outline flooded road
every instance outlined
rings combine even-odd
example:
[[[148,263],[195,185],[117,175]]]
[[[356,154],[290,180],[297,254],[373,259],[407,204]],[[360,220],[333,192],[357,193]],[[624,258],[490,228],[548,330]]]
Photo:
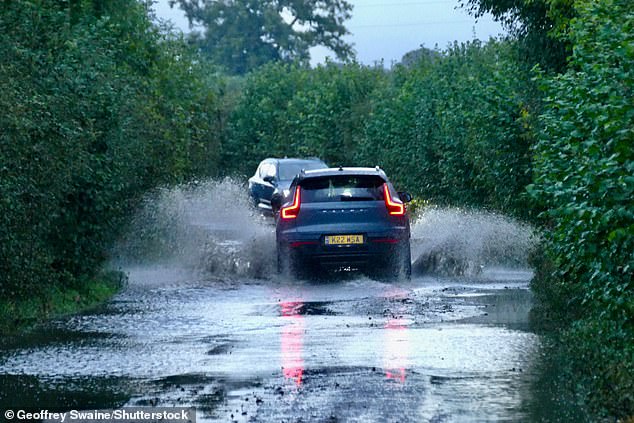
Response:
[[[118,264],[129,276],[129,284],[105,306],[84,314],[58,319],[20,337],[5,340],[0,347],[0,408],[64,411],[75,409],[106,409],[125,406],[196,406],[198,421],[298,422],[313,421],[458,422],[579,421],[565,412],[547,385],[553,368],[543,364],[543,340],[530,329],[528,315],[531,307],[530,270],[517,270],[530,243],[530,232],[520,225],[499,216],[453,210],[433,210],[420,216],[412,229],[412,250],[415,261],[439,265],[436,274],[458,273],[463,276],[415,276],[408,282],[379,282],[354,273],[312,281],[283,280],[273,273],[273,226],[251,215],[241,186],[228,182],[158,192],[139,214],[129,238],[117,247]],[[229,197],[235,208],[224,207]]]
[[[107,408],[128,405],[194,405],[199,409],[198,421],[531,421],[531,384],[541,342],[527,327],[530,296],[527,286],[530,272],[496,270],[480,276],[477,280],[422,278],[399,284],[381,283],[360,277],[326,283],[244,280],[239,283],[214,280],[191,280],[187,272],[170,268],[130,269],[130,286],[105,307],[90,313],[56,321],[0,350],[0,400],[4,408]]]

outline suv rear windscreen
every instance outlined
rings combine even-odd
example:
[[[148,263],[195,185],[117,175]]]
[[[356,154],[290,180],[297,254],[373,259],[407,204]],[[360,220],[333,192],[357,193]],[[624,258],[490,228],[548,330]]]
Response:
[[[279,180],[291,180],[298,174],[303,170],[308,170],[321,169],[327,167],[324,163],[317,161],[308,161],[304,162],[279,163]]]
[[[310,203],[319,202],[358,201],[376,201],[384,199],[383,191],[382,187],[385,182],[381,177],[370,175],[338,175],[332,176],[307,179],[301,182],[302,192],[302,202],[306,202]]]

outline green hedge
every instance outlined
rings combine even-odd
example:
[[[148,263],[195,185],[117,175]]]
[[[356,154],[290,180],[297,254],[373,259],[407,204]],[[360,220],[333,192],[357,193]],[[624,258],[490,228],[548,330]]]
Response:
[[[536,281],[535,288],[540,303],[549,313],[574,322],[564,336],[572,346],[572,365],[582,385],[595,387],[588,394],[588,400],[607,414],[625,417],[634,415],[634,260],[634,94],[634,3],[627,0],[595,0],[578,4],[578,18],[572,21],[570,35],[574,49],[568,71],[551,79],[542,75],[540,79],[546,97],[539,142],[535,148],[535,184],[529,187],[530,192],[546,211],[542,215],[546,231],[546,260],[552,264],[553,272]]]
[[[184,41],[152,25],[142,4],[134,0],[60,2],[41,0],[0,2],[0,94],[0,247],[0,295],[15,299],[44,294],[54,285],[75,287],[100,267],[121,223],[133,208],[136,198],[149,188],[161,183],[182,180],[195,173],[212,173],[216,171],[221,137],[218,121],[220,102],[216,93],[222,88],[222,81],[212,76],[202,60],[188,49]]]
[[[359,150],[360,161],[382,164],[394,178],[414,193],[438,203],[487,207],[519,215],[527,215],[527,204],[524,189],[531,179],[530,148],[534,141],[533,132],[535,97],[528,70],[523,68],[517,56],[517,48],[513,42],[492,40],[485,44],[477,41],[453,46],[442,54],[427,55],[410,67],[400,67],[394,73],[391,86],[376,102],[376,108],[368,122],[365,135]]]
[[[352,64],[344,65],[329,64],[312,70],[298,66],[272,63],[247,76],[240,99],[231,118],[229,142],[225,147],[224,161],[244,174],[250,174],[262,158],[269,156],[319,156],[332,165],[381,165],[405,189],[434,202],[482,206],[526,216],[529,212],[524,189],[531,179],[531,153],[538,96],[531,82],[530,71],[521,65],[513,41],[492,41],[485,44],[474,42],[454,46],[445,51],[422,55],[417,62],[389,71]]]
[[[386,76],[382,70],[364,67],[357,64],[341,65],[330,64],[313,69],[294,65],[280,64],[270,64],[247,76],[239,100],[231,117],[229,142],[225,150],[225,160],[229,168],[250,175],[264,157],[304,156],[319,156],[332,165],[349,165],[353,163],[355,151],[363,135],[365,122],[371,109],[372,94],[385,86]]]

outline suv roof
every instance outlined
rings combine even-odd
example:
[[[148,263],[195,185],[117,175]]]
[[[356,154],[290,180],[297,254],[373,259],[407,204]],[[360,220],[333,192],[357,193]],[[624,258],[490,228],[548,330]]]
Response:
[[[300,181],[304,179],[327,176],[334,176],[343,175],[348,176],[359,175],[378,176],[387,182],[387,177],[384,171],[378,166],[374,168],[366,167],[347,167],[329,168],[313,170],[307,170],[301,173],[297,177]]]
[[[323,162],[324,161],[316,157],[311,157],[309,158],[267,158],[262,161],[265,162],[269,162],[288,163],[292,163],[313,162]]]

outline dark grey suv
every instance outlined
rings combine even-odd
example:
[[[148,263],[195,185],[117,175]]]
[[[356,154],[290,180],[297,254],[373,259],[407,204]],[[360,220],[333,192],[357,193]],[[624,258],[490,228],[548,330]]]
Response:
[[[278,266],[279,272],[299,276],[325,269],[343,270],[358,269],[380,277],[409,278],[411,274],[410,225],[405,203],[412,199],[408,193],[397,193],[384,172],[377,168],[333,168],[301,172],[293,181],[278,216],[276,231]]]
[[[283,197],[288,194],[288,191],[293,178],[303,170],[327,168],[327,166],[322,160],[314,158],[307,159],[287,158],[267,158],[260,163],[255,173],[248,181],[249,192],[254,204],[261,212],[270,213],[275,213],[281,204]]]

